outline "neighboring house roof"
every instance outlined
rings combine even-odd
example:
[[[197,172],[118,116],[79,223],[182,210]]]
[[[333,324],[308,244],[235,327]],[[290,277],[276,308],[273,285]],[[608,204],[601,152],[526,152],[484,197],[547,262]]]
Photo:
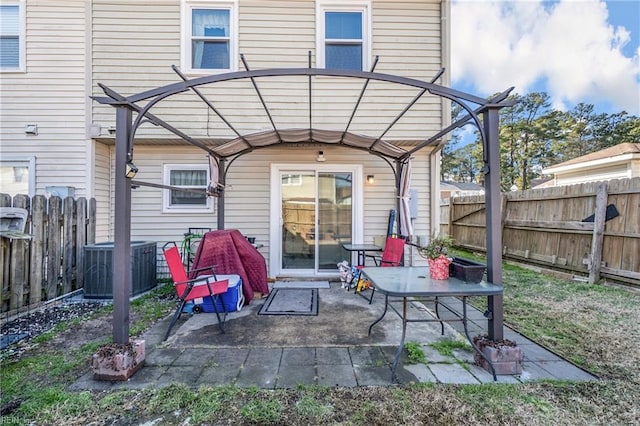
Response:
[[[530,183],[531,188],[541,188],[553,186],[553,178],[539,178],[537,179],[533,179]]]
[[[441,190],[454,191],[456,190],[461,191],[484,191],[484,187],[475,183],[467,182],[462,182],[442,181],[440,186]]]
[[[542,171],[545,174],[552,174],[564,171],[586,168],[595,165],[600,165],[614,162],[630,160],[636,158],[640,159],[640,143],[623,143],[608,148],[585,155],[547,168]]]

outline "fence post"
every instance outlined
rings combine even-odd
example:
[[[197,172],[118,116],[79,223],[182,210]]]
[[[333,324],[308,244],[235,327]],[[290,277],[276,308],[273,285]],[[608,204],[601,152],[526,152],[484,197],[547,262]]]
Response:
[[[608,194],[608,186],[606,182],[601,182],[597,187],[596,193],[594,223],[594,227],[592,239],[589,269],[589,276],[588,281],[591,285],[599,281],[602,259],[606,210]]]
[[[56,196],[51,196],[48,201],[47,228],[47,268],[46,291],[46,299],[49,300],[57,297],[57,290],[60,273],[61,253],[61,234],[60,219],[62,212],[62,201],[60,197]]]
[[[86,244],[95,244],[96,240],[97,211],[97,202],[95,198],[91,198],[88,203],[88,210],[87,229]]]
[[[74,237],[75,211],[75,202],[73,198],[69,196],[64,199],[63,206],[63,246],[62,269],[63,287],[62,294],[66,294],[72,291],[74,256],[75,252],[74,245],[75,241]]]
[[[8,305],[10,298],[9,264],[8,260],[9,252],[9,239],[5,238],[0,238],[0,310],[3,312],[9,309]],[[11,207],[11,199],[9,195],[4,193],[0,195],[0,207]]]
[[[42,285],[44,280],[45,248],[45,220],[47,200],[43,195],[37,195],[32,199],[31,216],[31,232],[30,275],[30,294],[29,303],[34,304],[42,301]]]
[[[9,281],[11,295],[10,298],[10,310],[21,308],[25,303],[25,288],[28,288],[28,263],[26,262],[29,247],[28,240],[18,239],[13,239],[10,244],[11,255],[10,256],[10,277]],[[16,195],[13,200],[13,207],[22,208],[29,210],[30,204],[30,199],[25,195]]]
[[[84,284],[83,280],[84,266],[84,247],[87,243],[87,201],[85,197],[81,197],[76,200],[76,234],[75,249],[76,261],[75,265],[76,281],[75,289],[83,288]]]

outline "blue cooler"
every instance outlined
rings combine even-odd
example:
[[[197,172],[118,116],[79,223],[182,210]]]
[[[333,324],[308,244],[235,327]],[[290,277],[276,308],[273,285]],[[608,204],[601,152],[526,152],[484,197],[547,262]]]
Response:
[[[218,281],[228,279],[229,281],[227,292],[218,296],[217,301],[217,308],[218,312],[223,312],[223,302],[227,312],[241,311],[240,310],[243,305],[244,299],[242,288],[242,281],[239,275],[234,274],[230,275],[216,275]],[[201,304],[197,305],[201,308],[202,312],[215,312],[213,305],[213,301],[211,297],[204,297]]]

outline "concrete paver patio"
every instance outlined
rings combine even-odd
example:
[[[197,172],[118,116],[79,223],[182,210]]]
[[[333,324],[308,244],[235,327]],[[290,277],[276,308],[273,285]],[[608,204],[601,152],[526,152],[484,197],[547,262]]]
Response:
[[[265,316],[257,314],[264,300],[256,300],[241,310],[228,315],[225,334],[221,334],[213,314],[183,315],[167,342],[161,341],[168,325],[168,319],[161,321],[145,333],[146,355],[145,366],[126,382],[107,382],[93,380],[91,371],[79,379],[70,387],[75,390],[88,389],[99,390],[162,387],[177,382],[192,386],[236,384],[243,387],[254,386],[270,389],[295,387],[299,384],[348,387],[378,385],[391,385],[391,364],[400,339],[401,321],[392,311],[375,326],[371,336],[366,335],[369,324],[382,313],[384,297],[376,295],[371,306],[366,300],[340,288],[340,283],[333,282],[330,289],[319,289],[319,316]],[[492,374],[473,364],[473,351],[455,350],[452,356],[445,356],[429,345],[442,339],[459,339],[465,341],[460,323],[446,323],[444,337],[440,333],[440,323],[409,323],[406,341],[419,344],[428,362],[422,364],[410,364],[404,351],[397,370],[397,383],[420,382],[474,384],[493,382]],[[516,383],[548,379],[583,381],[597,378],[512,330],[505,327],[504,337],[517,342],[524,352],[523,372],[519,375],[498,376],[498,383]],[[469,330],[471,336],[486,332],[486,319],[475,308],[470,314]],[[411,307],[418,313],[426,308],[424,304],[412,303]],[[462,306],[458,300],[450,298],[448,304]]]

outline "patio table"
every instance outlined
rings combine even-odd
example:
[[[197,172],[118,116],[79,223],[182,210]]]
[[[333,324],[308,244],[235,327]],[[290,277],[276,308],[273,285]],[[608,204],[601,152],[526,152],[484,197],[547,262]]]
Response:
[[[429,267],[366,267],[361,271],[369,279],[376,290],[385,295],[385,305],[383,313],[369,327],[368,332],[369,336],[373,327],[385,317],[389,307],[402,319],[402,331],[400,344],[396,352],[392,367],[392,382],[395,378],[395,371],[404,345],[407,323],[412,322],[441,322],[441,333],[444,334],[444,322],[462,322],[466,337],[474,349],[490,366],[494,381],[497,380],[494,367],[490,361],[473,341],[469,334],[467,326],[468,319],[467,312],[467,298],[471,296],[492,296],[503,294],[503,286],[485,282],[475,283],[468,283],[452,277],[446,280],[437,280],[429,278]],[[419,301],[424,300],[433,301],[435,308],[435,313],[429,312],[432,318],[408,318],[407,303],[408,299]],[[461,313],[439,300],[440,297],[459,297],[462,301],[462,313]],[[439,314],[439,306],[453,314],[454,318],[441,318]],[[403,305],[400,311],[393,303]]]
[[[342,247],[346,250],[350,252],[357,252],[357,266],[364,266],[365,260],[365,252],[372,251],[381,252],[383,249],[379,246],[372,244],[352,244],[342,244]]]

